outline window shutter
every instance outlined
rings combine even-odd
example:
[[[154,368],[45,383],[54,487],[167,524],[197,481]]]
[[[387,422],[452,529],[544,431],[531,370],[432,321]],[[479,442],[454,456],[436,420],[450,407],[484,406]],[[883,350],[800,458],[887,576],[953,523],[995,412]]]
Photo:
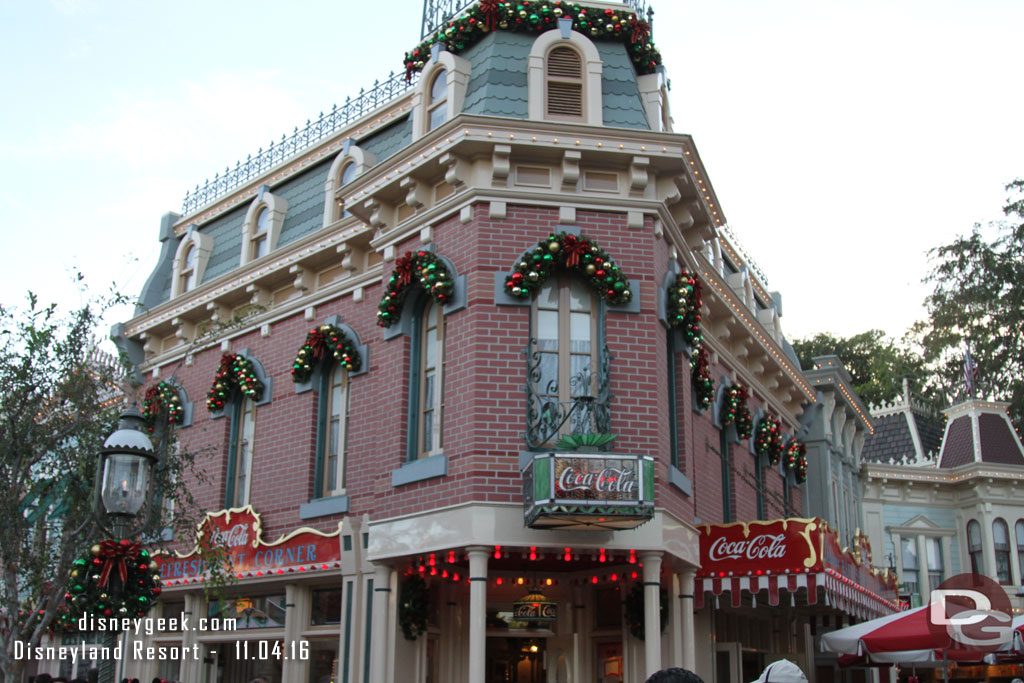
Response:
[[[583,116],[582,67],[580,56],[574,50],[560,46],[549,53],[547,63],[547,115],[578,118]]]

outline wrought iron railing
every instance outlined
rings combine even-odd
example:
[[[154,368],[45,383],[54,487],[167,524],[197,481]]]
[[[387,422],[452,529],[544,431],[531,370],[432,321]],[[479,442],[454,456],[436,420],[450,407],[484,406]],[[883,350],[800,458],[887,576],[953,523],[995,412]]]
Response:
[[[314,144],[331,136],[352,122],[386,104],[412,87],[417,77],[407,80],[405,72],[393,72],[385,79],[376,81],[370,89],[361,89],[356,98],[348,97],[342,106],[334,105],[329,113],[321,113],[317,119],[307,121],[303,128],[296,127],[292,135],[282,135],[280,142],[271,141],[267,149],[260,148],[255,156],[249,155],[244,162],[239,160],[234,168],[228,166],[225,170],[187,194],[183,202],[182,210],[185,215],[223,196],[259,176],[283,161],[305,150]]]
[[[543,379],[541,366],[543,354],[539,351],[537,339],[531,339],[524,353],[527,359],[527,411],[526,442],[529,449],[543,448],[560,433],[577,434],[607,434],[610,430],[610,387],[609,374],[611,355],[606,346],[602,348],[598,358],[599,367],[597,373],[583,372],[570,378],[570,400],[559,401],[558,379],[549,380],[545,386],[540,386]],[[568,422],[568,430],[563,429]]]
[[[761,284],[766,288],[769,286],[768,280],[763,271],[744,246],[730,226],[727,224],[719,227],[719,231],[725,234],[730,244],[739,254],[743,259],[745,264],[758,278]]]
[[[476,3],[476,0],[424,0],[424,8],[421,26],[421,39],[425,39],[447,23],[454,17]],[[639,17],[645,17],[652,28],[651,32],[653,36],[653,9],[646,0],[624,0],[626,5],[630,7]]]

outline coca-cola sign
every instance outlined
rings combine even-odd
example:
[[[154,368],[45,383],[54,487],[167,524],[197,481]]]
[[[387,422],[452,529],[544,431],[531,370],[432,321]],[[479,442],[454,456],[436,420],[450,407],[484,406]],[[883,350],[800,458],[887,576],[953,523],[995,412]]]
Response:
[[[570,499],[580,498],[587,499],[636,499],[638,488],[636,469],[636,461],[608,458],[597,459],[565,458],[556,461],[556,497]]]
[[[209,532],[212,544],[216,546],[221,546],[231,549],[246,545],[249,542],[251,525],[244,523],[238,523],[227,529],[222,529],[215,526],[209,529]]]
[[[701,573],[713,576],[739,576],[751,573],[800,573],[808,571],[817,571],[821,564],[820,533],[816,519],[787,519],[768,522],[760,521],[719,525],[702,525],[700,538],[702,569]]]

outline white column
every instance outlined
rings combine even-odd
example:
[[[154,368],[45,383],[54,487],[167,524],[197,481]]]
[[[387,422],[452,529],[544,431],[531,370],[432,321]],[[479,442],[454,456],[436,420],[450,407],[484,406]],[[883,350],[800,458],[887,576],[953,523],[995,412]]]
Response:
[[[485,547],[476,546],[468,548],[470,584],[469,633],[469,683],[485,683],[486,629],[486,609],[487,567],[490,550]]]
[[[918,556],[918,577],[919,593],[921,597],[922,604],[928,604],[931,587],[928,572],[927,538],[923,535],[919,535],[916,539]]]
[[[694,611],[695,569],[688,569],[680,574],[680,599],[682,630],[682,656],[681,663],[682,667],[692,671],[696,671],[696,657]]]
[[[311,611],[310,592],[308,587],[303,587],[296,584],[286,584],[286,616],[284,641],[286,646],[290,648],[292,642],[298,643],[301,638],[301,631],[310,624]],[[282,679],[300,681],[308,678],[308,661],[289,657],[282,662]]]
[[[669,593],[670,657],[669,662],[671,666],[681,666],[683,641],[681,612],[682,608],[681,586],[682,580],[680,575],[673,573],[669,576],[670,582]]]
[[[182,644],[184,648],[191,648],[194,653],[197,646],[197,640],[198,630],[197,622],[207,616],[207,605],[202,593],[186,593],[184,604],[184,613],[188,620],[188,627],[183,632]],[[201,681],[204,668],[203,657],[205,653],[203,646],[198,646],[200,654],[198,658],[190,656],[183,658],[180,670],[181,679],[187,681]]]
[[[372,601],[373,610],[371,627],[372,635],[370,658],[370,679],[372,683],[385,683],[387,666],[386,658],[388,639],[388,617],[391,587],[390,589],[391,567],[381,564],[375,564],[374,583],[374,591]]]
[[[660,571],[662,559],[662,552],[646,552],[641,557],[643,564],[644,598],[645,636],[645,660],[644,664],[645,678],[661,669],[661,634],[660,611]]]
[[[981,526],[983,551],[985,566],[983,573],[990,578],[997,581],[997,573],[994,546],[994,542],[992,525],[994,518],[991,514],[983,514],[979,522]]]

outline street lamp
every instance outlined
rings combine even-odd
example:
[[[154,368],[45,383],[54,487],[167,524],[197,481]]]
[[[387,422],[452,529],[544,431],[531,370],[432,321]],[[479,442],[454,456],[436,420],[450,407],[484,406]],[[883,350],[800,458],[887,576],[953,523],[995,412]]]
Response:
[[[108,516],[115,536],[126,538],[130,524],[151,496],[149,489],[154,465],[159,464],[161,457],[144,431],[144,422],[137,408],[133,404],[121,414],[117,430],[108,437],[99,453],[97,513],[101,513],[99,500]],[[159,506],[151,504],[148,509],[143,529],[148,525]],[[102,519],[102,514],[97,514],[97,519]]]

